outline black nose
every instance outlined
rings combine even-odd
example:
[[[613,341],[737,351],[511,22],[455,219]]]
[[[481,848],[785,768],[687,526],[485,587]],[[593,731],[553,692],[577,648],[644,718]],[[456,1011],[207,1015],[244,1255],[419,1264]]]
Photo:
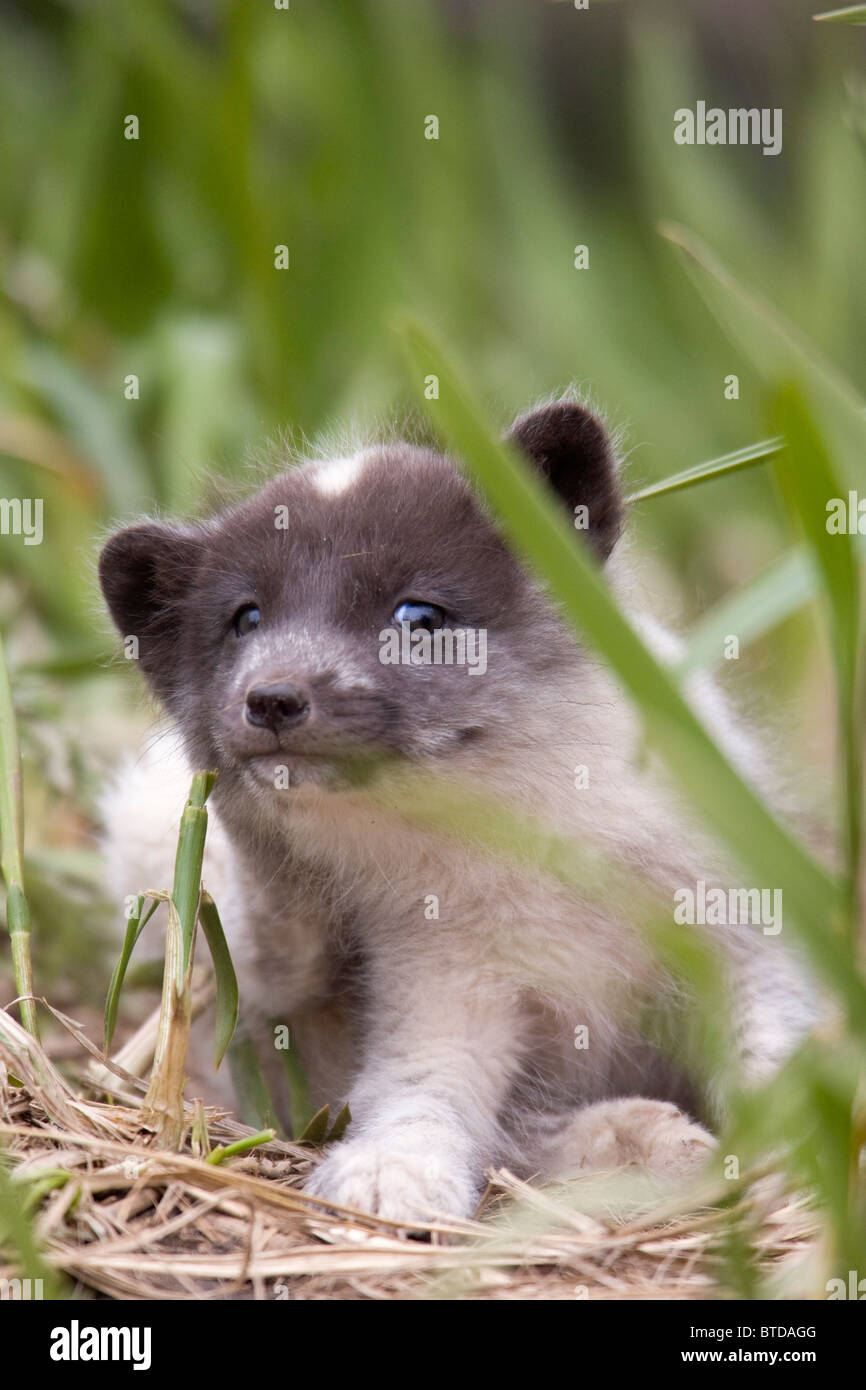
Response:
[[[306,718],[309,712],[309,702],[303,691],[285,681],[254,686],[247,691],[245,716],[248,722],[255,726],[269,728],[275,733],[298,724]]]

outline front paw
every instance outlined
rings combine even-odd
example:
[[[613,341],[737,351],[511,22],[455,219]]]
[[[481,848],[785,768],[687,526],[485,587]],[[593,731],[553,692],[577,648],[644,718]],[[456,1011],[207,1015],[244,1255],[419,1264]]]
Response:
[[[438,1219],[471,1217],[477,1201],[477,1185],[459,1160],[435,1156],[428,1151],[400,1148],[378,1141],[355,1139],[339,1145],[317,1167],[305,1185],[305,1191],[340,1206],[375,1215],[394,1223],[428,1223]]]

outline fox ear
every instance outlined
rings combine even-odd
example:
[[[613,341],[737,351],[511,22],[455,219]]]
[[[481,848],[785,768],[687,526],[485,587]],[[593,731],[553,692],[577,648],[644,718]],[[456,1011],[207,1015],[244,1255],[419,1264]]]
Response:
[[[176,644],[184,611],[184,598],[203,556],[202,534],[158,523],[143,523],[120,530],[109,539],[99,556],[99,580],[111,617],[122,636],[137,638],[137,654],[148,681],[158,695],[165,696],[170,688],[171,674],[177,663]]]
[[[561,401],[540,408],[518,419],[508,436],[527,455],[574,516],[578,531],[583,530],[601,559],[605,561],[613,549],[622,526],[623,508],[616,461],[608,435],[597,417],[580,405],[569,401]]]

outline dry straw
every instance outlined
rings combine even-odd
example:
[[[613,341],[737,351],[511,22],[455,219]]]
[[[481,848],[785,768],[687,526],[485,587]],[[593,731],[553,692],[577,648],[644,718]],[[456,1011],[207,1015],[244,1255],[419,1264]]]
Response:
[[[126,1101],[111,1104],[90,1098],[62,1077],[37,1041],[7,1013],[0,1010],[0,1141],[11,1163],[11,1185],[35,1215],[34,1231],[45,1268],[66,1279],[61,1295],[96,1293],[122,1299],[294,1298],[666,1299],[713,1298],[725,1293],[726,1249],[732,1216],[748,1226],[756,1268],[782,1297],[808,1292],[818,1227],[805,1199],[787,1196],[778,1182],[767,1178],[740,1189],[734,1208],[719,1209],[719,1190],[691,1191],[660,1207],[660,1191],[594,1175],[557,1189],[538,1190],[503,1171],[491,1173],[480,1220],[399,1231],[372,1216],[332,1210],[299,1189],[320,1154],[312,1148],[256,1134],[220,1111],[204,1111],[209,1139],[230,1150],[218,1164],[193,1153],[197,1106],[185,1104],[183,1148],[178,1153],[159,1148],[133,1098],[145,1084],[124,1073],[113,1084]],[[256,1147],[236,1158],[237,1145],[253,1140]],[[6,1263],[0,1277],[20,1275],[20,1268]],[[80,1041],[81,1031],[60,1016]]]

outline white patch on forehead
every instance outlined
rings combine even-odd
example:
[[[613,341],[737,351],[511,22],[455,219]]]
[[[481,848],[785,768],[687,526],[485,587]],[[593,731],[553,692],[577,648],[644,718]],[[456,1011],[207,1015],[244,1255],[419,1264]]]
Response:
[[[310,475],[310,480],[313,485],[322,495],[335,496],[343,494],[357,482],[367,462],[367,457],[363,452],[350,457],[330,460],[316,466]]]

